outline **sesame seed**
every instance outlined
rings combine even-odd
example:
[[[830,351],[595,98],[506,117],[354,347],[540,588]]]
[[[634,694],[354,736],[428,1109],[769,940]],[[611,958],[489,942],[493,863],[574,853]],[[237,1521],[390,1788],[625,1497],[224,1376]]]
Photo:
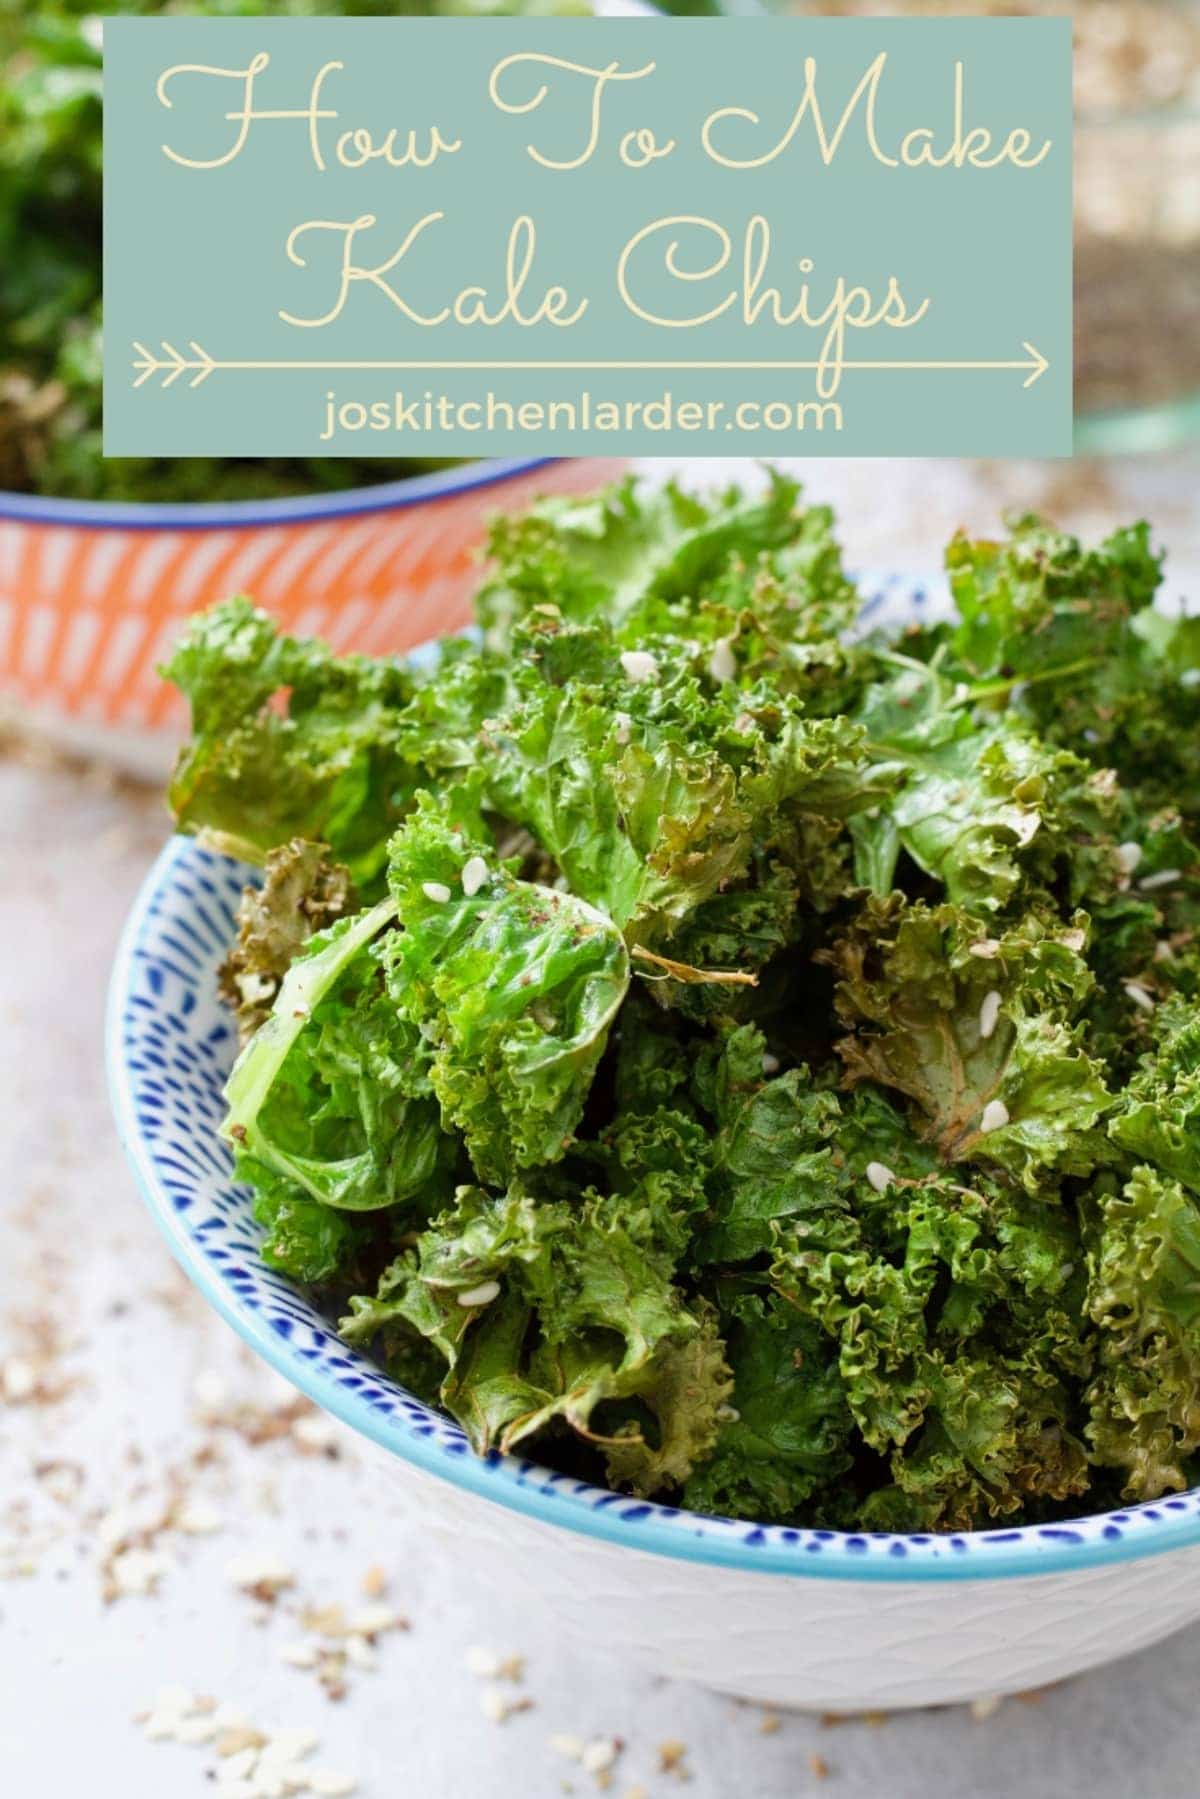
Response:
[[[973,955],[982,959],[994,959],[998,954],[1001,946],[999,941],[991,938],[976,941],[969,946],[969,952]]]
[[[581,1764],[587,1772],[600,1775],[612,1768],[616,1761],[619,1753],[619,1746],[613,1738],[599,1738],[587,1743],[580,1758]]]
[[[1174,948],[1168,939],[1161,939],[1156,942],[1154,954],[1154,961],[1160,963],[1174,961]]]
[[[432,903],[445,904],[451,899],[451,889],[443,883],[430,881],[422,884],[422,892]]]
[[[360,1635],[351,1635],[346,1638],[344,1650],[347,1661],[362,1671],[374,1671],[378,1665],[378,1659],[368,1644],[366,1638]]]
[[[318,1733],[309,1727],[298,1726],[274,1730],[267,1739],[262,1752],[264,1760],[275,1762],[293,1762],[302,1758],[316,1748],[319,1740]]]
[[[249,1783],[253,1799],[285,1799],[289,1789],[287,1775],[282,1767],[263,1767],[261,1761]]]
[[[37,1382],[36,1372],[32,1364],[22,1357],[12,1357],[4,1365],[2,1376],[4,1396],[10,1403],[17,1403],[30,1397],[35,1390]]]
[[[618,745],[624,746],[630,741],[632,721],[629,715],[622,711],[615,713],[615,740]]]
[[[211,1534],[221,1529],[223,1520],[220,1513],[214,1508],[202,1502],[190,1501],[177,1514],[175,1522],[178,1529],[187,1535],[204,1535]]]
[[[474,897],[488,878],[488,867],[483,857],[476,855],[468,859],[462,870],[461,877],[462,888],[466,898]]]
[[[979,1016],[979,1035],[984,1040],[990,1039],[994,1032],[999,1016],[1002,999],[1000,991],[993,989],[986,994],[981,1004]]]
[[[302,1447],[313,1451],[326,1452],[337,1447],[340,1440],[338,1426],[333,1419],[322,1413],[304,1414],[293,1421],[291,1429],[293,1436]]]
[[[1182,871],[1177,868],[1168,868],[1144,877],[1137,883],[1139,891],[1150,892],[1176,883],[1182,879]]]
[[[875,1160],[868,1162],[865,1171],[866,1179],[874,1191],[882,1194],[895,1179],[894,1171],[889,1167],[881,1162]]]
[[[117,1549],[125,1541],[138,1533],[141,1527],[138,1520],[128,1508],[117,1506],[103,1515],[97,1526],[96,1533],[97,1539],[102,1548]],[[147,1518],[145,1522],[148,1528],[151,1521]]]
[[[739,1421],[741,1416],[740,1411],[735,1407],[724,1402],[716,1408],[714,1415],[719,1422],[726,1423],[735,1423]]]
[[[1127,875],[1132,875],[1136,869],[1142,857],[1142,846],[1134,841],[1128,841],[1116,846],[1115,857],[1122,871]]]
[[[284,1645],[280,1651],[281,1659],[288,1665],[304,1669],[314,1668],[319,1660],[320,1650],[316,1643],[309,1641],[302,1641]]]
[[[1144,1011],[1153,1011],[1155,1007],[1155,1000],[1149,991],[1137,982],[1132,981],[1124,984],[1124,990],[1129,999]]]
[[[1086,933],[1079,928],[1064,932],[1060,940],[1063,946],[1076,953],[1082,952],[1086,942]]]
[[[182,1744],[200,1744],[212,1740],[218,1733],[219,1728],[212,1715],[198,1715],[180,1721],[175,1732],[175,1739]]]
[[[583,1739],[575,1735],[567,1733],[559,1733],[549,1737],[549,1745],[553,1750],[567,1759],[578,1761],[582,1759],[586,1746]]]
[[[304,1412],[304,1417],[295,1419],[291,1428],[291,1434],[303,1450],[317,1450],[318,1454],[324,1454],[336,1448],[342,1439],[335,1420],[323,1412]]]
[[[490,1678],[497,1674],[501,1659],[496,1651],[477,1645],[470,1645],[464,1654],[464,1663],[469,1672],[479,1677]]]
[[[226,1566],[226,1576],[234,1586],[244,1589],[263,1589],[273,1593],[293,1585],[295,1577],[293,1572],[274,1552],[248,1552],[231,1559]]]
[[[387,1589],[388,1583],[388,1577],[385,1569],[380,1564],[374,1564],[366,1571],[362,1581],[362,1591],[367,1598],[374,1600],[380,1598]]]
[[[990,1695],[977,1698],[971,1702],[970,1709],[973,1719],[978,1722],[986,1721],[999,1709],[1002,1703],[1002,1695]]]
[[[357,1779],[350,1774],[335,1770],[323,1768],[316,1768],[307,1773],[307,1784],[310,1791],[324,1799],[343,1799],[354,1792],[357,1786]]]
[[[113,1587],[119,1596],[151,1595],[156,1589],[159,1580],[169,1567],[166,1557],[155,1551],[134,1546],[114,1556],[109,1564]]]
[[[219,1413],[227,1403],[228,1397],[227,1384],[222,1376],[215,1371],[207,1370],[196,1375],[193,1385],[193,1394],[196,1405],[201,1412],[208,1415]]]
[[[779,1072],[780,1064],[779,1058],[768,1052],[762,1056],[762,1071],[764,1075],[769,1077]]]
[[[299,1397],[294,1384],[289,1378],[273,1369],[267,1368],[262,1371],[266,1391],[265,1402],[273,1408],[290,1408],[295,1405]]]
[[[233,1763],[235,1767],[247,1768],[253,1764],[266,1739],[262,1732],[247,1724],[243,1724],[235,1728],[226,1729],[213,1746],[218,1756]],[[218,1780],[223,1770],[218,1767]]]
[[[214,1714],[221,1728],[229,1732],[244,1732],[249,1729],[246,1717],[239,1709],[227,1702],[223,1702],[217,1708]]]
[[[494,1722],[504,1722],[508,1716],[510,1704],[509,1696],[498,1687],[490,1686],[484,1688],[480,1696],[481,1709],[485,1717]]]
[[[1010,1122],[1010,1115],[1004,1102],[998,1099],[993,1099],[986,1104],[981,1117],[979,1129],[982,1134],[987,1134],[1004,1127]]]
[[[659,664],[655,656],[645,651],[636,650],[623,652],[620,657],[621,666],[627,678],[635,684],[658,678]]]
[[[249,1744],[226,1758],[219,1766],[217,1772],[218,1785],[226,1786],[242,1780],[253,1772],[259,1755],[259,1745]]]
[[[488,1280],[470,1289],[460,1292],[457,1297],[458,1304],[465,1308],[487,1306],[500,1294],[500,1283],[495,1280]]]
[[[350,1618],[348,1628],[353,1635],[371,1637],[404,1627],[404,1619],[391,1605],[375,1604],[359,1608]]]
[[[710,677],[716,682],[725,683],[734,679],[737,673],[737,663],[729,640],[724,638],[717,641],[713,648],[708,665]]]

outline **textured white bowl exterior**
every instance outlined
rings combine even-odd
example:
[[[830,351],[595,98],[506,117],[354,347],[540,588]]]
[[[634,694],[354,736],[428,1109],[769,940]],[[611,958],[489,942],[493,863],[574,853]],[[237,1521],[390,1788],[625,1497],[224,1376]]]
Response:
[[[838,1712],[931,1706],[1028,1691],[1143,1648],[1200,1618],[1200,1547],[1065,1573],[1001,1579],[877,1582],[758,1574],[633,1550],[525,1517],[445,1482],[378,1450],[379,1467],[422,1526],[468,1576],[547,1611],[588,1648],[640,1662],[651,1672],[688,1680],[774,1707]]]

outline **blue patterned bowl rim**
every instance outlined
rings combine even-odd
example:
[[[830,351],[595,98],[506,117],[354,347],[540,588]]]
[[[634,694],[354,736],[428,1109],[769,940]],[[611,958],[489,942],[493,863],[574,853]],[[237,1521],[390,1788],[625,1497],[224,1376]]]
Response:
[[[314,1402],[391,1454],[459,1487],[535,1520],[632,1549],[746,1572],[890,1582],[1058,1575],[1200,1544],[1200,1489],[1116,1511],[1050,1524],[940,1536],[849,1533],[760,1525],[690,1512],[607,1491],[517,1457],[473,1454],[459,1426],[418,1400],[345,1343],[295,1287],[261,1263],[247,1192],[232,1181],[230,1156],[214,1129],[222,1113],[221,1088],[235,1049],[232,1027],[215,998],[215,970],[233,931],[233,911],[249,869],[178,836],[167,843],[146,878],[121,936],[109,987],[105,1057],[117,1130],[145,1202],[180,1265],[212,1306],[252,1349]],[[920,607],[927,594],[902,577],[885,582],[886,599]]]
[[[552,464],[554,458],[490,458],[393,481],[327,493],[309,493],[285,498],[215,502],[141,502],[69,500],[0,490],[0,519],[35,524],[96,528],[198,530],[304,523],[406,508],[501,483]]]

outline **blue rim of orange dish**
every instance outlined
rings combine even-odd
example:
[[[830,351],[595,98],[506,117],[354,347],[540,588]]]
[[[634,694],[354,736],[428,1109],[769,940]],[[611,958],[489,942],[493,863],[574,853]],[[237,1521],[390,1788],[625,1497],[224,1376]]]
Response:
[[[0,490],[0,519],[26,523],[93,528],[110,527],[129,529],[193,529],[236,528],[313,522],[407,508],[483,489],[552,465],[554,458],[520,459],[492,458],[370,486],[319,494],[308,493],[286,498],[216,502],[138,502],[66,500]]]

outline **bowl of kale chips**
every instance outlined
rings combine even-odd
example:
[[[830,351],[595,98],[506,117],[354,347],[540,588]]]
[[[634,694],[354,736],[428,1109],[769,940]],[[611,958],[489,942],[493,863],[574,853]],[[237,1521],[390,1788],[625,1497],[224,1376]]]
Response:
[[[319,631],[343,651],[395,652],[462,623],[468,611],[475,551],[491,510],[523,506],[538,492],[572,491],[598,478],[586,463],[492,460],[456,465],[384,458],[112,459],[101,455],[101,250],[102,143],[100,20],[80,7],[0,0],[0,609],[11,616],[0,643],[0,699],[61,741],[160,778],[169,766],[183,723],[155,669],[185,616],[250,583],[282,625]],[[452,0],[394,6],[317,7],[304,0],[221,0],[201,10],[225,15],[461,11]],[[520,11],[520,0],[485,0],[473,13]],[[134,4],[108,10],[153,13],[162,8]],[[568,0],[548,10],[584,10]]]
[[[1000,542],[955,537],[945,553],[952,609],[900,579],[872,599],[846,579],[829,517],[780,477],[754,496],[611,488],[587,500],[551,500],[496,526],[474,634],[404,662],[339,658],[319,642],[286,638],[244,597],[195,619],[166,671],[191,704],[192,733],[170,787],[177,827],[129,922],[113,980],[109,1049],[117,1118],[142,1190],[178,1257],[221,1314],[299,1388],[359,1431],[458,1557],[557,1609],[567,1627],[667,1670],[758,1700],[827,1708],[915,1705],[1025,1689],[1151,1642],[1200,1614],[1200,623],[1155,609],[1161,562],[1142,523],[1089,548],[1029,517]]]

